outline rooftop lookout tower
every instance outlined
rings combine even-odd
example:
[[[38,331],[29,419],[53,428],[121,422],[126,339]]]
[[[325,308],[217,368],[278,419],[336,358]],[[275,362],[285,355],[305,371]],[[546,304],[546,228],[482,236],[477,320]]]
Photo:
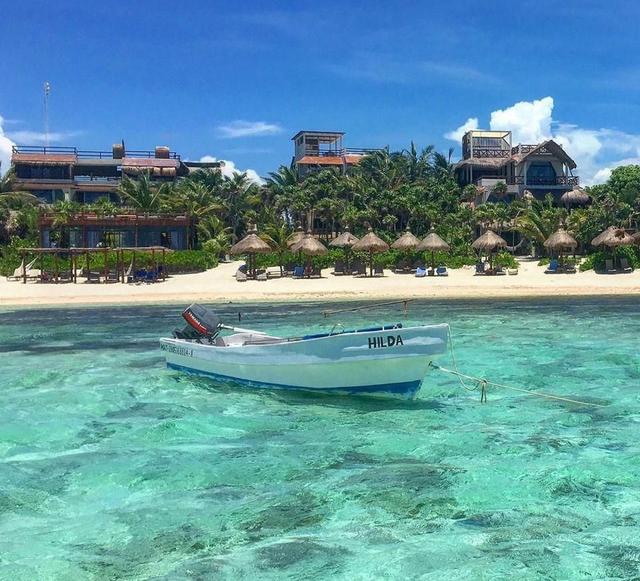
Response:
[[[344,147],[343,142],[344,132],[316,131],[300,131],[291,138],[294,143],[294,155],[293,162],[296,167],[299,177],[303,178],[312,173],[326,167],[335,167],[340,169],[343,173],[356,164],[367,154],[378,150],[375,149],[353,148]]]

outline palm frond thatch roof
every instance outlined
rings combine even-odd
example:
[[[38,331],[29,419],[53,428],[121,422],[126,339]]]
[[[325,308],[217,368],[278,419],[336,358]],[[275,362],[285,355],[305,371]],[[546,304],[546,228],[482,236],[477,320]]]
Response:
[[[506,241],[501,237],[491,230],[488,230],[472,243],[472,247],[476,250],[483,252],[491,252],[498,248],[503,248],[507,246]]]
[[[560,228],[548,237],[544,242],[545,248],[556,251],[564,249],[575,249],[578,243],[564,228]]]
[[[304,238],[305,234],[302,227],[298,226],[293,234],[291,234],[287,240],[287,245],[290,249],[297,244]]]
[[[257,230],[254,228],[241,240],[231,247],[230,252],[231,255],[238,255],[249,254],[266,253],[272,251],[271,247],[257,235]]]
[[[429,251],[433,252],[442,251],[449,251],[451,246],[446,242],[436,233],[434,228],[432,227],[430,231],[424,239],[420,243],[417,248],[417,250],[422,251]]]
[[[366,235],[353,245],[352,249],[355,251],[365,251],[374,253],[377,252],[384,252],[389,249],[389,245],[381,239],[373,232],[371,227]]]
[[[327,253],[327,248],[309,232],[304,236],[300,242],[291,247],[291,252],[300,252],[307,256],[315,256],[322,255]]]
[[[410,231],[408,226],[404,234],[391,244],[391,248],[397,250],[413,250],[420,244],[420,240],[414,235]]]
[[[591,198],[587,192],[575,185],[572,190],[566,192],[561,196],[560,201],[564,204],[568,206],[575,206],[588,204]]]
[[[621,246],[634,244],[634,237],[627,233],[624,228],[610,227],[608,229],[592,240],[592,245],[597,246],[603,245],[611,248]]]
[[[345,248],[352,247],[359,239],[354,235],[350,232],[348,228],[345,228],[344,232],[343,232],[328,244],[332,247]]]

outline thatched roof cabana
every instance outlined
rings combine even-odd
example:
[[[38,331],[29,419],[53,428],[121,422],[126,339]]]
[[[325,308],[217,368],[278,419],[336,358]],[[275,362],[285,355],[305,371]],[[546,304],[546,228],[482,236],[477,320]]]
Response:
[[[231,247],[230,254],[233,255],[254,254],[271,252],[271,247],[264,241],[258,237],[256,230],[252,230],[240,241]]]
[[[592,200],[588,193],[576,185],[572,190],[566,192],[561,196],[560,200],[564,205],[569,206],[579,206],[588,204]]]
[[[401,236],[394,242],[391,244],[391,248],[397,250],[407,251],[415,249],[420,243],[420,240],[414,235],[410,232],[409,227],[407,227],[405,233]]]
[[[327,248],[309,232],[302,238],[302,240],[290,248],[292,252],[300,252],[307,256],[319,256],[327,253]]]
[[[622,228],[611,226],[594,238],[590,243],[594,246],[606,246],[611,248],[621,246],[633,244],[635,241],[634,237],[629,234]]]
[[[333,247],[342,248],[349,248],[353,246],[359,239],[349,231],[348,226],[342,233],[329,243],[329,246]]]
[[[389,245],[374,233],[370,226],[367,234],[351,247],[353,251],[364,251],[369,253],[369,257],[370,275],[373,276],[373,254],[383,252],[389,250]]]
[[[498,248],[503,248],[507,246],[507,242],[501,237],[491,230],[487,230],[483,235],[478,238],[472,243],[472,247],[476,250],[483,252],[492,252]]]
[[[417,248],[418,251],[429,251],[433,252],[442,251],[449,251],[450,247],[448,243],[443,240],[435,231],[435,228],[432,227],[427,235],[419,244]]]
[[[372,253],[384,252],[389,250],[389,245],[374,233],[370,226],[367,234],[352,246],[353,251],[366,251]]]
[[[552,251],[573,250],[577,247],[578,243],[565,229],[561,227],[544,241],[544,246]]]
[[[302,226],[298,226],[293,234],[291,234],[287,240],[287,245],[289,249],[290,249],[301,241],[305,236]]]

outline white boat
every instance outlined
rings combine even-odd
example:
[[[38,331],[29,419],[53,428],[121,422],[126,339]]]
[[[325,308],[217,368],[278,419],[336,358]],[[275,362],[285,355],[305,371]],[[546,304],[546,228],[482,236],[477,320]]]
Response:
[[[159,341],[169,368],[255,388],[306,390],[316,392],[394,396],[409,399],[414,397],[420,388],[431,362],[448,350],[449,326],[445,324],[404,327],[400,324],[356,330],[342,330],[298,337],[276,337],[257,331],[223,326],[215,314],[204,307],[193,304],[182,313],[188,325],[184,330],[175,330],[173,338],[164,338]],[[223,330],[234,331],[231,335],[221,336]]]

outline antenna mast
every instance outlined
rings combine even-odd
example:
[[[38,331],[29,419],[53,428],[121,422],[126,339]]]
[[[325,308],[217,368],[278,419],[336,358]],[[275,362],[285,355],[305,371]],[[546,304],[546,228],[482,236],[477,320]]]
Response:
[[[48,148],[49,144],[49,128],[48,105],[48,100],[51,88],[50,82],[45,81],[44,86],[44,119],[45,141],[45,148]]]

